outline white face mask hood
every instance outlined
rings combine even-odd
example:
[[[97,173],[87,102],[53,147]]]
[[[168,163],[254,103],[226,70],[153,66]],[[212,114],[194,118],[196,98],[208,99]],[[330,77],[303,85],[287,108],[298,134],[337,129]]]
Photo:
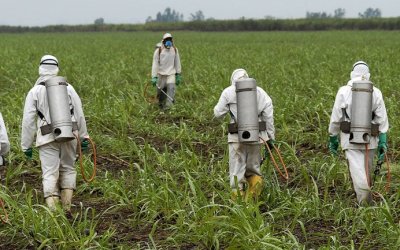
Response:
[[[353,69],[350,75],[351,80],[357,80],[361,79],[368,80],[370,79],[369,67],[368,66],[365,62],[361,61],[357,61],[353,66]]]
[[[39,83],[44,82],[50,78],[58,75],[59,69],[57,66],[53,65],[40,65],[39,68],[39,77],[36,82],[35,85],[38,85]]]
[[[56,76],[58,74],[59,70],[59,68],[57,66],[53,65],[40,65],[39,68],[39,76],[45,76],[49,75],[52,76]]]

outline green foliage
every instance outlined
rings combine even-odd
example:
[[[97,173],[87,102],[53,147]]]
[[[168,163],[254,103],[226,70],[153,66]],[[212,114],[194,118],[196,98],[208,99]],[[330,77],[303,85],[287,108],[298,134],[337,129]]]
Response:
[[[399,127],[399,92],[395,91],[400,81],[396,42],[400,39],[399,32],[332,31],[328,32],[236,32],[214,33],[174,32],[174,38],[181,55],[185,83],[178,87],[175,106],[169,113],[161,114],[155,104],[148,103],[143,93],[149,83],[154,43],[159,40],[160,33],[145,32],[127,33],[3,34],[0,43],[0,90],[1,110],[7,126],[12,147],[4,183],[0,187],[0,197],[6,202],[10,217],[10,224],[0,225],[0,248],[9,249],[40,248],[63,249],[318,249],[396,249],[400,247],[399,236],[400,195],[398,191],[399,166],[394,164],[392,190],[369,207],[356,206],[348,170],[342,155],[338,158],[329,155],[327,147],[329,118],[337,89],[348,81],[352,63],[362,58],[370,65],[372,81],[383,93],[392,129]],[[99,165],[97,178],[92,184],[84,184],[79,173],[73,204],[73,219],[65,217],[61,211],[51,212],[44,207],[37,148],[33,153],[33,160],[27,163],[19,146],[20,127],[25,96],[37,78],[38,62],[42,54],[54,54],[60,61],[61,75],[66,76],[82,98],[90,135],[97,144]],[[232,70],[244,67],[269,94],[273,100],[277,142],[290,171],[290,180],[286,182],[279,178],[270,163],[265,162],[262,169],[266,186],[258,202],[230,201],[231,194],[228,182],[228,164],[226,134],[226,122],[213,119],[212,110],[224,88],[230,85],[229,80]],[[399,157],[399,130],[393,129],[388,133],[390,160],[395,163]],[[385,176],[378,176],[375,190],[383,193]],[[86,157],[84,163],[88,175],[91,169],[90,157]],[[149,86],[148,95],[155,96],[155,89]]]
[[[169,7],[167,7],[164,11],[163,13],[159,12],[157,14],[155,19],[154,20],[150,17],[147,18],[146,23],[153,22],[165,23],[178,22],[182,22],[183,20],[183,14],[181,14],[178,12],[174,10]]]
[[[359,17],[364,18],[381,18],[381,10],[378,8],[374,9],[372,8],[368,8],[363,12],[365,13],[359,13]]]
[[[104,18],[97,18],[96,20],[95,18],[94,24],[97,25],[104,25]]]
[[[189,14],[191,15],[190,19],[193,21],[204,21],[205,19],[205,17],[202,11],[200,10],[198,11],[197,11],[193,14],[194,13]]]
[[[308,12],[307,10],[306,14],[306,18],[309,19],[321,19],[332,18],[332,16],[331,15],[326,13],[327,12]]]
[[[338,19],[340,18],[344,18],[345,16],[345,9],[341,8],[338,8],[334,10],[334,14],[328,14],[325,12],[306,12],[306,18],[309,19],[319,19],[334,18]]]
[[[335,15],[331,18],[281,19],[271,19],[269,16],[264,19],[217,20],[209,19],[203,21],[177,22],[169,23],[155,22],[150,16],[145,24],[115,24],[93,25],[77,25],[73,26],[63,25],[58,25],[42,27],[24,27],[0,26],[0,33],[46,32],[97,32],[110,31],[108,32],[120,31],[124,32],[131,31],[175,31],[179,30],[194,31],[309,31],[332,30],[400,30],[400,18],[368,18],[346,19],[342,18],[341,13],[335,11]]]

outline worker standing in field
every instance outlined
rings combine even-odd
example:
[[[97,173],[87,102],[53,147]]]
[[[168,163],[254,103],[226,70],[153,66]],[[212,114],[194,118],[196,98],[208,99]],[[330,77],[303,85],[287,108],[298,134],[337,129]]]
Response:
[[[159,102],[159,107],[162,109],[167,109],[174,103],[175,99],[175,91],[176,87],[180,84],[182,80],[181,75],[181,65],[180,58],[178,50],[174,45],[173,38],[170,33],[164,33],[160,48],[157,46],[153,56],[152,71],[152,81],[153,86],[157,87],[157,95]]]
[[[5,160],[4,156],[9,152],[10,148],[10,143],[7,134],[7,132],[3,118],[1,112],[0,115],[0,167],[3,166],[5,166]],[[1,179],[1,175],[0,176],[0,181]],[[1,170],[0,172],[1,173]]]
[[[231,121],[228,128],[229,160],[229,174],[233,197],[237,196],[239,191],[242,196],[253,196],[258,197],[262,190],[262,176],[260,168],[261,159],[260,148],[260,137],[272,147],[274,143],[275,135],[272,100],[262,88],[256,87],[255,80],[249,77],[247,73],[244,69],[236,69],[231,76],[231,86],[224,89],[217,104],[214,108],[214,117],[219,118],[229,113],[231,117]],[[242,131],[239,124],[251,124],[256,125],[248,131]],[[249,89],[249,96],[244,96],[244,99],[239,99],[239,93],[243,93]],[[252,117],[248,117],[252,113]],[[248,186],[247,190],[244,189]]]
[[[354,188],[359,203],[370,203],[372,199],[370,190],[372,167],[375,150],[377,149],[378,157],[378,161],[383,161],[387,148],[387,133],[389,125],[387,114],[382,94],[380,90],[372,85],[370,81],[370,74],[368,65],[362,61],[358,61],[353,66],[348,83],[340,88],[336,96],[331,116],[329,128],[329,149],[332,154],[337,155],[339,141],[338,137],[339,133],[342,150],[344,150],[347,159]]]
[[[74,165],[76,158],[77,141],[75,137],[79,136],[81,141],[81,146],[82,150],[88,149],[88,134],[84,115],[80,98],[72,86],[66,82],[64,78],[57,76],[59,69],[59,64],[57,58],[51,55],[46,55],[41,58],[39,68],[39,76],[33,88],[28,92],[25,102],[22,126],[21,146],[23,151],[27,158],[32,159],[32,145],[36,133],[36,146],[39,150],[39,155],[41,163],[43,188],[45,201],[49,208],[54,209],[58,203],[60,196],[63,208],[69,212],[74,189],[76,186],[76,171]]]

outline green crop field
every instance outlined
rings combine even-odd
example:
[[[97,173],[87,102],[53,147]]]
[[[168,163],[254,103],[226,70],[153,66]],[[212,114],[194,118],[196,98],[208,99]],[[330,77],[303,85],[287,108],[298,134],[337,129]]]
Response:
[[[400,225],[399,160],[400,129],[398,101],[400,97],[399,50],[400,32],[364,31],[331,31],[327,32],[280,32],[214,33],[177,32],[173,34],[181,55],[184,81],[177,89],[176,104],[170,112],[160,113],[156,104],[150,102],[156,90],[151,86],[144,92],[149,81],[154,47],[163,33],[138,32],[134,33],[104,33],[0,34],[0,108],[6,123],[12,147],[0,190],[0,198],[4,200],[9,214],[9,224],[0,224],[0,249],[46,248],[50,249],[318,249],[398,249],[400,245]],[[20,127],[25,96],[37,79],[39,59],[45,54],[53,54],[60,60],[61,72],[81,95],[90,135],[98,145],[98,172],[94,183],[86,184],[78,173],[77,189],[73,201],[73,218],[66,218],[61,211],[52,213],[44,205],[41,181],[41,173],[37,149],[33,161],[27,161],[20,148]],[[370,65],[371,79],[383,93],[390,121],[389,143],[392,177],[391,190],[385,194],[386,168],[379,176],[374,190],[383,195],[375,197],[373,206],[358,207],[343,154],[336,158],[329,155],[327,148],[329,117],[338,88],[348,81],[352,64],[358,60],[364,60]],[[223,121],[213,119],[213,109],[223,89],[230,85],[229,79],[233,70],[240,67],[244,68],[273,99],[277,141],[290,171],[290,179],[286,181],[279,177],[270,162],[262,165],[266,185],[258,202],[231,201],[228,181],[227,116]],[[85,156],[84,163],[88,175],[92,167],[89,156]]]

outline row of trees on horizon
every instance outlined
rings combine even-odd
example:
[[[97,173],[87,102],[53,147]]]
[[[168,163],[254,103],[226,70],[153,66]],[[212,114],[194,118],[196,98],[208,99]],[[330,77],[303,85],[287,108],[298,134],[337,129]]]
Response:
[[[181,22],[185,21],[183,14],[169,7],[168,7],[162,12],[158,12],[154,18],[150,16],[146,19],[145,23],[152,23],[157,22],[155,23],[174,22]],[[346,11],[343,7],[335,9],[333,14],[325,12],[306,12],[305,19],[323,19],[334,18],[338,19],[345,18]],[[382,11],[378,8],[368,8],[363,12],[358,14],[358,18],[382,18]],[[190,13],[189,21],[196,21],[215,20],[211,17],[206,19],[206,18],[202,10],[199,10],[194,13]],[[105,24],[104,18],[99,18],[94,21],[94,25],[101,25]],[[266,16],[265,19],[276,19],[275,17],[271,16]],[[246,19],[244,16],[240,19]]]

